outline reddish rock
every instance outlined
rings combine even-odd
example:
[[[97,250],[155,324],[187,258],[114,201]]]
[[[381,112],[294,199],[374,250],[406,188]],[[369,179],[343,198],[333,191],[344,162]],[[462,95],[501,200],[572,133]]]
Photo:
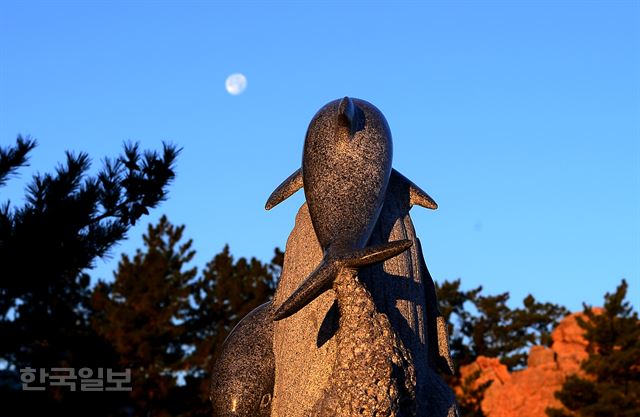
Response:
[[[530,350],[527,363],[528,368],[541,368],[552,370],[558,369],[557,357],[557,353],[553,350],[549,348],[542,346],[533,346]]]
[[[574,313],[563,319],[552,333],[552,341],[553,339],[552,349],[556,352],[558,365],[561,371],[567,375],[579,372],[580,368],[580,363],[588,357],[587,349],[587,342],[583,336],[583,330],[578,324],[577,317],[586,318],[582,313]],[[603,310],[595,307],[594,312],[599,313]]]
[[[472,390],[476,389],[488,381],[494,381],[492,385],[496,384],[503,385],[511,379],[511,375],[505,365],[501,363],[499,359],[480,356],[471,364],[461,367],[460,371],[463,384],[468,384],[470,389]],[[456,393],[459,396],[464,395],[459,386]]]
[[[540,346],[535,346],[532,350],[533,355],[529,359],[528,368],[511,373],[511,377],[506,384],[498,384],[494,383],[486,390],[484,398],[481,404],[483,412],[489,417],[546,417],[545,408],[550,407],[560,407],[559,401],[554,397],[554,393],[559,390],[566,376],[559,371],[553,350]]]
[[[561,404],[553,394],[560,389],[566,377],[580,371],[580,362],[588,357],[586,350],[587,343],[583,337],[583,331],[577,323],[576,316],[583,316],[582,313],[575,313],[564,318],[552,333],[553,344],[550,348],[542,346],[533,346],[529,353],[527,368],[510,373],[496,358],[479,357],[474,363],[461,368],[462,380],[480,370],[480,375],[471,387],[477,387],[489,380],[494,381],[485,392],[481,405],[482,410],[487,417],[547,417],[545,409],[549,407],[561,408]],[[456,393],[460,396],[463,391],[459,389]]]

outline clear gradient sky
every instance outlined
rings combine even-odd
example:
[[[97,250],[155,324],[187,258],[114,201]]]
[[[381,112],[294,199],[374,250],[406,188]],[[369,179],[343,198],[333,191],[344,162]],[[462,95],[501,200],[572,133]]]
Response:
[[[640,305],[640,1],[502,1],[374,2],[316,2],[94,1],[4,1],[0,3],[0,146],[10,145],[19,133],[37,138],[41,145],[32,153],[31,166],[0,190],[0,200],[19,202],[31,173],[52,171],[67,150],[89,152],[97,166],[101,158],[118,154],[125,140],[139,141],[144,148],[158,148],[164,139],[183,147],[168,200],[129,233],[130,238],[112,251],[112,260],[98,262],[92,276],[110,279],[121,252],[133,253],[148,223],[164,213],[176,224],[185,224],[198,252],[195,262],[200,268],[228,242],[234,255],[270,259],[274,246],[283,247],[303,197],[301,193],[267,213],[262,206],[272,189],[300,165],[304,135],[310,118],[326,102],[347,95],[371,101],[385,113],[394,137],[394,166],[432,195],[441,207],[434,212],[414,207],[412,214],[430,269],[436,280],[462,278],[465,289],[483,284],[487,293],[510,291],[514,304],[531,292],[537,299],[560,303],[576,311],[584,301],[595,305],[625,277],[630,283],[630,297],[636,308]],[[249,86],[242,95],[231,96],[224,89],[225,78],[235,72],[245,73]]]

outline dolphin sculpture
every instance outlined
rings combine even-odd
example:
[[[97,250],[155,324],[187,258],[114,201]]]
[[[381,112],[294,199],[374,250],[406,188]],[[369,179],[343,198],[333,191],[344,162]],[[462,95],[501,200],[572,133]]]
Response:
[[[271,415],[271,406],[275,376],[275,359],[273,351],[273,311],[271,302],[267,302],[254,309],[237,324],[224,341],[221,351],[212,368],[211,372],[210,399],[212,403],[214,417],[267,417]]]
[[[281,320],[294,314],[329,288],[343,269],[354,269],[386,260],[400,254],[411,246],[411,240],[400,240],[366,247],[381,210],[390,178],[409,190],[410,206],[415,204],[435,210],[438,206],[431,197],[401,174],[392,168],[392,142],[391,133],[384,115],[372,104],[360,99],[345,97],[327,104],[318,111],[311,121],[307,131],[303,150],[302,167],[289,176],[270,196],[265,206],[268,211],[303,187],[314,231],[325,254],[321,263],[275,311],[274,320]]]

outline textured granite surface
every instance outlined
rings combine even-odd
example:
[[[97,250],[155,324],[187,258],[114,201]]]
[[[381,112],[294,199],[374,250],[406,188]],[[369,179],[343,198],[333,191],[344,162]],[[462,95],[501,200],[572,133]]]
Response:
[[[338,323],[337,308],[332,308],[335,300],[335,292],[331,289],[310,302],[307,306],[291,317],[274,323],[274,351],[276,366],[272,417],[306,417],[315,403],[320,399],[322,391],[327,384],[335,357],[336,347],[335,333]],[[275,306],[283,302],[316,267],[321,261],[323,253],[313,230],[306,203],[296,216],[295,226],[287,241],[283,271],[273,302]]]
[[[329,417],[374,416],[452,417],[457,415],[454,395],[435,371],[452,369],[445,324],[439,309],[434,287],[409,215],[413,204],[433,209],[438,206],[426,193],[391,167],[392,150],[391,137],[386,120],[376,107],[362,100],[345,98],[327,104],[313,118],[306,136],[302,165],[273,192],[265,207],[270,209],[304,186],[307,201],[298,212],[295,226],[287,242],[283,272],[273,301],[256,309],[240,322],[228,337],[213,370],[211,393],[215,416]]]
[[[376,107],[363,100],[345,98],[330,102],[318,111],[308,127],[303,149],[302,170],[305,196],[316,235],[321,246],[332,251],[346,251],[365,247],[381,209],[391,171],[392,153],[391,133],[383,115]],[[352,115],[348,117],[343,115],[350,107]]]
[[[310,122],[305,139],[302,162],[302,181],[311,219],[317,239],[324,252],[323,260],[318,266],[283,303],[277,306],[275,318],[280,320],[294,314],[319,295],[330,288],[339,272],[346,267],[356,268],[379,262],[397,255],[407,249],[412,243],[406,240],[392,241],[381,241],[379,245],[367,245],[383,204],[391,174],[392,148],[391,134],[385,118],[377,108],[366,101],[346,97],[331,102],[321,108]],[[300,184],[295,172],[283,184],[291,185],[278,187],[275,194],[285,196]],[[267,207],[272,203],[270,197]]]
[[[273,352],[273,310],[270,302],[259,306],[242,319],[231,332],[225,341],[220,355],[217,359],[212,370],[210,397],[213,407],[215,417],[266,417],[271,415],[272,394],[273,394],[275,362]]]
[[[446,329],[438,308],[434,287],[409,215],[409,209],[415,204],[430,208],[438,207],[429,196],[391,167],[392,145],[389,128],[383,114],[367,101],[346,98],[327,103],[313,118],[306,135],[301,169],[295,172],[276,189],[267,202],[266,209],[271,208],[303,186],[307,202],[300,210],[287,244],[283,273],[273,302],[275,307],[274,350],[276,367],[272,416],[415,416],[442,417],[456,415],[455,397],[435,371],[450,366]]]
[[[381,265],[360,269],[359,277],[372,296],[378,312],[384,313],[412,359],[416,377],[416,415],[427,417],[456,416],[455,399],[452,392],[437,372],[435,363],[447,363],[447,358],[442,358],[438,346],[446,344],[446,334],[437,333],[437,301],[430,289],[434,286],[424,264],[422,255],[408,211],[410,206],[407,196],[388,192],[379,220],[371,237],[371,244],[380,240],[408,239],[415,243],[410,249]],[[294,315],[274,324],[275,381],[272,417],[306,417],[312,415],[314,406],[323,399],[338,357],[337,334],[340,319],[336,301],[335,291],[331,288]],[[278,306],[321,261],[322,251],[315,235],[306,203],[297,214],[294,228],[288,239],[282,276],[273,303]],[[359,367],[358,363],[353,361],[352,366]]]
[[[381,215],[371,238],[371,243],[409,238],[414,244],[409,250],[380,264],[361,269],[359,275],[372,295],[378,311],[387,315],[392,326],[412,356],[416,374],[417,416],[437,417],[455,415],[455,397],[438,373],[439,369],[448,373],[450,361],[446,328],[438,325],[442,318],[439,309],[433,281],[426,266],[421,246],[409,214],[411,206],[411,196],[406,187],[395,184],[392,178]]]
[[[336,357],[328,383],[324,389],[320,399],[314,406],[310,415],[320,417],[383,416],[399,417],[404,416],[416,416],[416,381],[412,358],[407,350],[397,336],[386,315],[377,312],[373,299],[362,283],[358,280],[357,271],[344,269],[339,275],[333,286],[337,299],[339,318],[339,325],[335,336],[337,345]]]

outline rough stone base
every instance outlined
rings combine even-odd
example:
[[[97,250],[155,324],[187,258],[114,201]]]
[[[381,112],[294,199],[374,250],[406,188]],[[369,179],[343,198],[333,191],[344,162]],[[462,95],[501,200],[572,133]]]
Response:
[[[315,406],[311,415],[317,417],[385,416],[396,417],[413,417],[416,413],[415,390],[416,383],[414,366],[409,353],[396,335],[386,315],[377,312],[370,294],[358,280],[356,271],[344,271],[336,280],[334,287],[337,296],[340,315],[339,328],[336,335],[337,343],[337,354],[328,385],[325,389],[321,399]]]

